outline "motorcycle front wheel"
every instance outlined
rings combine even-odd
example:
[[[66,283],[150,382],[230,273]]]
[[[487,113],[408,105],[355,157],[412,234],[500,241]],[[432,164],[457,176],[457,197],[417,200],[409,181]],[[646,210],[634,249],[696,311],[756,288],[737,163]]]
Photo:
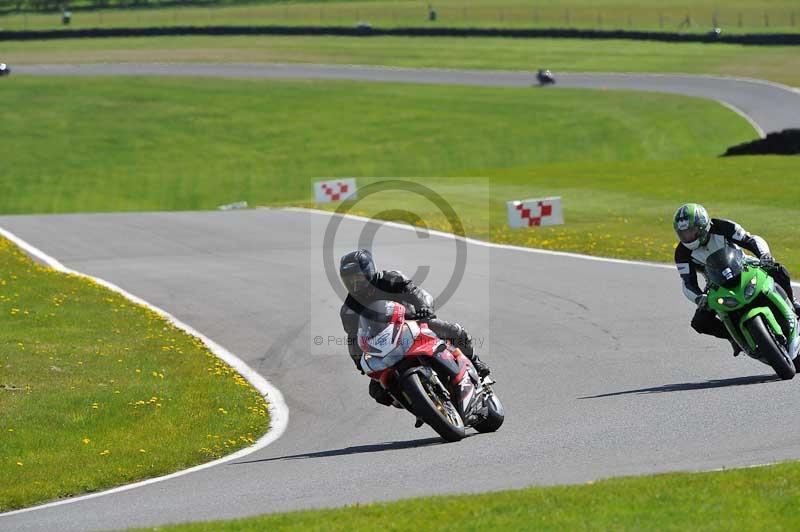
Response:
[[[463,420],[455,407],[450,400],[444,397],[434,384],[426,379],[422,379],[418,373],[412,373],[401,382],[403,391],[413,407],[413,413],[434,429],[440,436],[449,442],[459,441],[465,437],[465,428]]]
[[[761,316],[757,316],[744,324],[756,344],[758,349],[758,354],[774,369],[776,373],[781,379],[786,380],[792,379],[795,375],[796,371],[793,363],[787,356],[784,351],[776,342]]]
[[[488,410],[486,419],[472,426],[479,432],[484,433],[497,431],[502,425],[504,421],[504,408],[498,397],[493,393],[489,398],[487,408]]]

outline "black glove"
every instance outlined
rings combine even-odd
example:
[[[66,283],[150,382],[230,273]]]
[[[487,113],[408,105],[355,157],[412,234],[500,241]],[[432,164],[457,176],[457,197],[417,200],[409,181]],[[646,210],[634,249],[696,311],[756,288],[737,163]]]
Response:
[[[764,253],[759,259],[759,266],[765,269],[769,269],[773,268],[776,264],[774,257],[768,253]]]
[[[708,310],[708,307],[707,294],[702,294],[702,295],[698,297],[695,301],[699,310]]]
[[[425,319],[433,317],[433,311],[431,308],[427,307],[423,307],[421,308],[416,310],[415,318],[418,319]]]

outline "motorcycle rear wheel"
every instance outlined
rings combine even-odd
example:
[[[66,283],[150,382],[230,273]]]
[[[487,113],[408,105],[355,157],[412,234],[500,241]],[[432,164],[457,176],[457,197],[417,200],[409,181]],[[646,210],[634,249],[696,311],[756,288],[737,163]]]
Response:
[[[401,382],[402,388],[413,408],[413,413],[434,429],[440,436],[449,442],[459,441],[465,437],[465,428],[463,420],[452,403],[437,393],[431,383],[423,383],[418,373],[412,373]]]
[[[767,361],[781,379],[786,380],[790,380],[795,376],[796,372],[793,361],[791,361],[774,339],[766,324],[761,316],[757,316],[745,323],[745,326],[758,347],[758,354]]]

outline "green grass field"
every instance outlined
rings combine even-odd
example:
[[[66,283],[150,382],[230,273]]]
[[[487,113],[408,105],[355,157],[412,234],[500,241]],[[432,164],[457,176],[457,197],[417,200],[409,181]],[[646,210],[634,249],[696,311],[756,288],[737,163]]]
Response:
[[[453,530],[454,526],[467,531],[500,530],[584,531],[595,530],[636,531],[725,531],[729,530],[780,531],[796,530],[800,525],[797,502],[800,497],[800,464],[792,463],[766,467],[694,474],[681,473],[605,480],[578,486],[540,487],[477,495],[433,497],[403,500],[384,504],[360,505],[336,509],[277,514],[238,520],[190,524],[152,529],[168,532],[251,532],[269,530],[296,531],[364,531]]]
[[[169,324],[158,315],[87,279],[62,274],[34,263],[7,240],[0,238],[0,391],[0,478],[0,512],[53,499],[102,489],[160,475],[202,463],[251,444],[268,429],[267,403],[240,375],[209,352],[201,342]]]
[[[18,42],[2,43],[2,61],[11,65],[45,63],[128,62],[291,62],[384,65],[411,67],[437,67],[483,69],[535,70],[543,66],[555,71],[592,72],[650,72],[728,75],[760,78],[800,86],[800,52],[798,47],[769,47],[714,44],[637,42],[613,40],[593,41],[560,39],[484,39],[383,37],[369,38],[323,37],[161,37],[121,39],[117,38]]]
[[[791,198],[800,197],[800,169],[795,158],[769,157],[718,159],[727,146],[755,137],[746,121],[713,102],[666,95],[575,90],[553,91],[377,84],[298,82],[161,79],[112,79],[18,78],[4,90],[9,107],[19,110],[0,124],[0,133],[11,139],[0,188],[0,213],[205,209],[244,199],[252,205],[309,204],[311,177],[321,176],[391,177],[418,177],[445,187],[457,176],[485,177],[491,182],[489,225],[483,219],[465,220],[472,236],[517,244],[627,258],[670,261],[673,240],[669,218],[678,204],[690,200],[703,201],[716,213],[738,219],[771,241],[777,255],[795,270],[800,266],[800,252],[791,241],[799,217]],[[559,194],[567,201],[567,226],[536,231],[511,231],[505,228],[504,200]],[[447,199],[464,210],[474,201],[469,189],[458,187]],[[382,199],[359,205],[359,209],[382,209]],[[732,183],[743,183],[749,191],[745,198]],[[429,223],[441,227],[441,220],[426,212]],[[393,101],[393,112],[387,117],[386,101]],[[52,156],[39,157],[42,148]]]
[[[572,90],[554,91],[378,84],[303,82],[118,78],[76,79],[52,77],[11,79],[3,91],[5,106],[16,110],[0,122],[0,137],[7,139],[7,152],[0,173],[0,213],[207,209],[244,198],[252,204],[297,201],[309,198],[308,179],[317,175],[412,176],[470,175],[480,169],[499,169],[540,164],[656,160],[717,156],[729,145],[755,138],[749,123],[718,104],[704,100],[654,94]],[[385,103],[392,101],[394,109],[389,114]]]
[[[790,0],[772,0],[765,2],[750,0],[730,0],[724,3],[713,0],[700,0],[689,3],[682,0],[649,1],[607,0],[600,2],[589,0],[501,0],[493,2],[489,0],[381,1],[320,2],[275,2],[209,7],[194,7],[143,9],[108,9],[93,11],[74,11],[71,27],[128,27],[190,25],[244,25],[261,24],[320,25],[353,25],[362,20],[378,26],[515,27],[561,27],[703,32],[717,25],[729,33],[754,32],[795,32],[800,30],[800,6]],[[60,13],[34,14],[11,14],[0,19],[0,26],[6,29],[52,29],[61,27]],[[437,13],[437,22],[428,21],[428,4],[433,5]]]

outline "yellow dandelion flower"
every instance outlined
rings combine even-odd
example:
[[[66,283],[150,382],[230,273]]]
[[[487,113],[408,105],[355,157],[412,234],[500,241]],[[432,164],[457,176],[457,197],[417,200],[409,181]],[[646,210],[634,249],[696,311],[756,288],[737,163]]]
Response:
[[[82,440],[83,444],[89,444],[91,440],[87,437],[83,439]]]
[[[23,462],[19,461],[17,461],[16,464],[18,466],[23,466]]]
[[[146,453],[146,450],[141,448],[139,450],[140,453]]]

